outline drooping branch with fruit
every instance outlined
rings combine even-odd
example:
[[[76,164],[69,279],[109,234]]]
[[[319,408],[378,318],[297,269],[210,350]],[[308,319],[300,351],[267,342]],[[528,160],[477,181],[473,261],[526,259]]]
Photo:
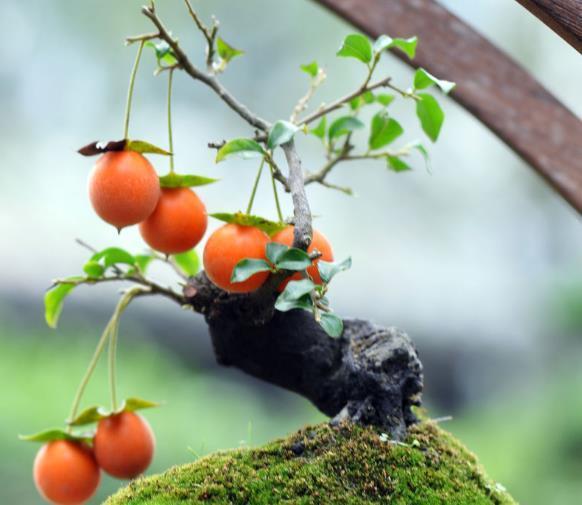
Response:
[[[42,495],[56,503],[66,503],[72,492],[77,503],[89,498],[99,483],[99,467],[118,478],[132,478],[147,469],[153,454],[153,436],[146,421],[134,411],[156,406],[154,402],[132,397],[119,403],[116,391],[116,351],[120,316],[134,298],[159,294],[206,317],[217,361],[304,396],[331,418],[381,426],[397,440],[405,436],[406,428],[416,420],[411,407],[419,405],[423,382],[422,368],[414,346],[405,333],[357,319],[342,319],[331,310],[328,294],[333,277],[351,267],[351,258],[335,261],[330,241],[314,228],[305,186],[315,183],[350,194],[352,189],[338,186],[328,178],[339,164],[367,159],[380,160],[394,173],[412,169],[407,159],[416,151],[428,164],[428,151],[416,140],[393,149],[392,145],[405,132],[388,108],[398,96],[413,103],[423,131],[433,142],[437,139],[445,116],[436,99],[425,90],[434,85],[447,94],[454,85],[418,68],[411,87],[399,88],[390,77],[373,80],[382,54],[393,48],[414,59],[417,40],[382,36],[372,43],[360,34],[348,34],[337,54],[365,66],[364,80],[358,88],[335,101],[306,112],[327,75],[315,61],[300,67],[309,77],[309,88],[293,107],[288,120],[267,121],[249,110],[220,83],[218,77],[241,52],[220,38],[218,21],[207,27],[187,0],[184,6],[206,42],[206,69],[196,68],[159,16],[153,2],[142,10],[156,31],[127,38],[127,44],[139,46],[128,90],[123,139],[89,144],[78,151],[85,156],[101,155],[90,176],[89,197],[98,216],[119,230],[137,224],[149,251],[135,255],[116,247],[92,251],[81,275],[56,280],[44,298],[48,325],[56,326],[65,298],[78,286],[114,282],[133,283],[124,293],[102,336],[77,393],[64,429],[49,430],[24,438],[45,443],[35,462],[35,480]],[[205,176],[178,173],[174,168],[171,106],[173,78],[178,71],[208,87],[249,126],[249,136],[210,144],[219,163],[235,155],[258,160],[258,170],[244,211],[209,214],[226,223],[209,236],[204,249],[201,273],[195,247],[205,235],[208,220],[205,205],[191,188],[217,182]],[[167,76],[168,149],[129,137],[130,113],[137,72],[144,49],[153,49],[157,63],[155,74]],[[83,394],[102,353],[108,346],[111,407],[92,406],[80,411]],[[304,171],[295,139],[310,136],[322,144],[325,159],[320,169]],[[263,172],[270,177],[277,218],[272,220],[251,214]],[[165,287],[148,276],[148,266],[155,261],[166,263],[177,275],[176,286]],[[354,139],[365,126],[360,113],[371,106],[380,108],[371,119],[366,150],[359,151]],[[170,172],[160,177],[144,154],[169,156]],[[56,476],[75,458],[85,469],[85,475],[69,471],[65,487]],[[293,201],[293,215],[286,219],[281,209],[278,185]],[[79,433],[77,428],[97,424],[96,430]],[[281,167],[277,151],[282,151],[287,169]]]

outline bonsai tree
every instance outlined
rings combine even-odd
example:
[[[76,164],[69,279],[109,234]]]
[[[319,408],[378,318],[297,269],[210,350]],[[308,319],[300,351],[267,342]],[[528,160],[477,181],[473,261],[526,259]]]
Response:
[[[40,493],[52,503],[82,503],[90,498],[99,485],[100,469],[120,479],[131,479],[143,473],[152,460],[155,442],[150,426],[137,411],[158,406],[154,401],[137,398],[118,399],[116,388],[116,353],[120,318],[127,306],[138,297],[161,295],[204,316],[209,329],[217,361],[304,396],[331,419],[340,432],[323,426],[266,449],[281,456],[281,451],[299,457],[319,444],[336,444],[343,460],[350,457],[349,440],[359,440],[357,466],[369,461],[400,466],[410,447],[448,451],[450,465],[457,458],[468,465],[457,475],[453,466],[448,479],[474,479],[466,498],[486,496],[498,501],[510,500],[483,477],[472,457],[435,427],[414,427],[419,421],[413,407],[420,406],[423,383],[422,366],[412,341],[404,332],[359,319],[345,319],[334,312],[328,299],[335,276],[351,268],[349,256],[336,258],[332,245],[321,230],[314,229],[306,187],[314,183],[350,196],[352,189],[336,185],[331,177],[337,165],[371,159],[397,173],[408,171],[418,161],[428,164],[429,154],[423,143],[410,137],[390,109],[394,100],[406,100],[428,140],[436,143],[445,118],[434,91],[449,92],[455,85],[418,67],[411,82],[397,83],[390,76],[378,75],[378,64],[386,51],[393,48],[413,60],[417,44],[416,37],[403,39],[382,35],[373,41],[358,33],[347,34],[336,56],[353,60],[354,72],[363,71],[362,84],[331,103],[313,106],[318,90],[329,77],[315,60],[300,66],[308,85],[305,93],[290,109],[290,117],[266,120],[250,110],[220,83],[219,77],[243,52],[223,40],[216,20],[207,26],[187,0],[185,7],[206,43],[205,69],[196,67],[158,14],[153,2],[141,11],[153,24],[153,32],[126,38],[128,45],[137,46],[136,60],[131,71],[122,139],[93,142],[78,150],[83,156],[99,156],[89,178],[89,198],[99,218],[119,230],[137,224],[148,250],[136,253],[113,247],[96,250],[80,241],[91,252],[80,274],[56,280],[45,296],[47,324],[56,327],[66,297],[78,286],[115,282],[129,283],[102,335],[73,401],[65,426],[22,438],[43,443],[34,464],[34,481]],[[202,259],[203,271],[194,248],[206,234],[208,216],[202,198],[191,188],[218,182],[211,178],[175,170],[171,107],[173,79],[178,72],[207,87],[242,121],[242,136],[224,141],[208,140],[208,147],[216,152],[216,162],[226,162],[238,154],[258,166],[245,209],[222,208],[209,216],[225,223],[207,238]],[[136,75],[145,48],[155,56],[155,75],[167,78],[168,147],[129,137],[130,115]],[[80,408],[85,389],[99,360],[107,347],[111,405]],[[270,177],[276,217],[262,217],[252,213],[261,177]],[[305,170],[298,146],[308,136],[320,144],[323,162],[319,168]],[[176,284],[167,288],[147,276],[151,262],[165,262],[176,272]],[[374,497],[397,492],[387,476],[358,474],[376,487],[365,492]],[[169,171],[160,177],[146,155],[169,157]],[[370,454],[370,446],[389,443],[400,452]],[[279,199],[292,198],[293,216],[283,216]],[[265,484],[260,503],[270,502],[270,485]],[[338,479],[351,469],[341,467],[339,458],[335,463]],[[369,125],[360,117],[365,109],[374,111]],[[251,500],[239,482],[240,502]],[[325,464],[317,460],[317,474],[323,476]],[[302,492],[314,498],[319,491],[314,487]],[[435,476],[425,474],[427,490]],[[258,454],[240,460],[244,466]],[[428,501],[445,495],[438,491]],[[287,493],[299,493],[291,486]]]

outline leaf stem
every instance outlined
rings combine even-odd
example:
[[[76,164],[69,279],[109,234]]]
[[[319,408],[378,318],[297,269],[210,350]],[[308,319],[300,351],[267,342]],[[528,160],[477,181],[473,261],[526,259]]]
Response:
[[[276,206],[279,222],[283,222],[283,217],[279,200],[277,187],[276,185],[274,173],[274,168],[272,165],[268,165],[270,166],[270,172],[273,191]]]
[[[170,173],[174,173],[174,155],[173,142],[172,119],[171,106],[172,94],[172,90],[174,67],[169,70],[168,84],[167,103],[167,114],[168,134],[170,157],[169,155],[170,167]]]
[[[144,45],[145,45],[145,40],[141,40],[139,46],[130,77],[126,104],[124,124],[124,139],[128,138],[130,116],[135,80]]]
[[[246,211],[246,214],[249,215],[252,209],[259,182],[262,174],[263,169],[265,162],[265,158],[263,157],[260,164],[254,183]]]

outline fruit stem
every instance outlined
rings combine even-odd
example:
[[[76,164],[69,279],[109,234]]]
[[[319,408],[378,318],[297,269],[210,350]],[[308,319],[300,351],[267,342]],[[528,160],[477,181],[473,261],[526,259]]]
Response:
[[[83,395],[107,342],[113,339],[113,351],[110,342],[110,378],[112,397],[112,404],[114,411],[116,407],[115,380],[115,353],[117,337],[117,330],[121,314],[130,302],[143,289],[136,287],[127,291],[118,303],[113,315],[104,330],[99,340],[96,348],[86,371],[79,385],[73,401],[68,421],[71,422],[76,418]],[[71,432],[72,428],[69,424],[67,431]],[[113,371],[112,373],[111,366],[113,361]]]
[[[270,165],[270,169],[271,179],[274,196],[278,217],[280,222],[283,222],[283,217],[280,204],[276,183],[274,175],[274,169],[272,165]]]
[[[167,116],[168,128],[169,148],[170,154],[169,158],[170,164],[170,173],[174,173],[174,157],[173,144],[172,121],[171,109],[172,89],[174,68],[171,68],[168,73],[169,73],[168,82],[167,105]]]
[[[261,161],[254,183],[251,194],[246,211],[246,214],[249,215],[252,209],[259,182],[261,177],[262,172],[265,162],[265,161],[264,157]]]
[[[144,45],[146,40],[142,40],[139,45],[137,54],[134,63],[130,77],[126,104],[124,124],[124,139],[128,138],[129,125],[131,108],[135,81],[136,76]]]

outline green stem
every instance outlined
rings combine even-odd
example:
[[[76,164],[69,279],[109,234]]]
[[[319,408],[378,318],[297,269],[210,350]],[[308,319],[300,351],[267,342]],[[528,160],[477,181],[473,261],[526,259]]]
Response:
[[[167,111],[168,133],[169,144],[170,158],[170,173],[174,173],[174,157],[173,142],[172,121],[171,106],[172,94],[173,74],[174,70],[173,68],[169,70],[168,86],[167,101]]]
[[[253,186],[251,195],[248,204],[246,212],[247,216],[251,212],[255,197],[262,172],[265,163],[265,159],[264,157],[261,161]]]
[[[138,51],[136,56],[130,77],[127,97],[126,104],[124,124],[124,139],[128,138],[129,125],[131,108],[136,75],[145,42],[146,41],[142,40],[139,45]]]
[[[111,330],[109,344],[109,378],[111,401],[111,408],[112,412],[117,411],[117,399],[116,376],[116,358],[117,346],[118,326],[116,323]]]
[[[283,217],[280,204],[275,178],[273,174],[273,167],[270,165],[271,180],[277,212],[279,220],[279,222],[283,222]]]

